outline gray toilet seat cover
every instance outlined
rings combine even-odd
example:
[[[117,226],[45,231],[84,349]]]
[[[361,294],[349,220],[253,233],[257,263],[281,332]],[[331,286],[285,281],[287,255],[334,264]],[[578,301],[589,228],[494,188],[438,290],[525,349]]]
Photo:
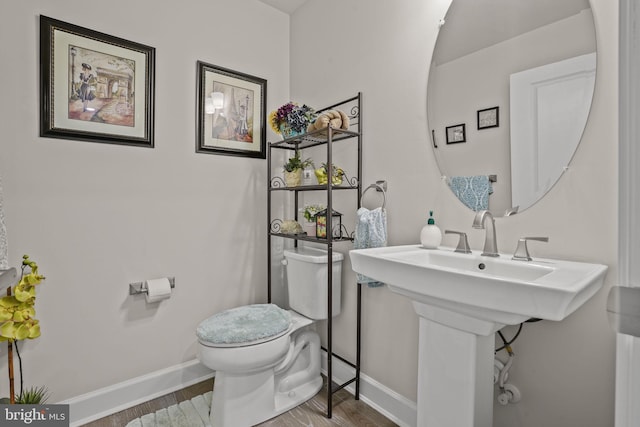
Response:
[[[290,327],[292,322],[290,313],[274,304],[254,304],[230,309],[216,314],[201,322],[196,331],[196,335],[201,341],[215,345],[235,345],[262,342],[284,334]]]

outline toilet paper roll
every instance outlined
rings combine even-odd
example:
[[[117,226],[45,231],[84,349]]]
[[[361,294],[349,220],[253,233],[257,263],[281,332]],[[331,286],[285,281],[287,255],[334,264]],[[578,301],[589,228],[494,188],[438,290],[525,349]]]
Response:
[[[147,290],[146,299],[147,303],[151,303],[158,302],[170,298],[171,294],[171,286],[168,278],[161,278],[157,279],[152,279],[145,282]]]

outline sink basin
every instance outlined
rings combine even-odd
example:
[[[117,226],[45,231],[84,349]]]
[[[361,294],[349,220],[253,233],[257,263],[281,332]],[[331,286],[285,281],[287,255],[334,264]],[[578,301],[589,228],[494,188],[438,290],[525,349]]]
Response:
[[[491,427],[493,423],[493,391],[492,375],[495,343],[493,334],[505,325],[519,324],[530,318],[536,318],[559,321],[568,316],[594,295],[601,286],[607,269],[605,265],[546,259],[537,259],[533,261],[516,261],[504,254],[497,258],[481,256],[479,251],[468,254],[456,253],[452,248],[426,249],[416,245],[350,250],[352,270],[387,284],[391,291],[411,298],[414,309],[419,317],[419,352],[417,406],[417,427]]]
[[[479,319],[498,323],[500,326],[518,324],[530,318],[536,318],[559,321],[565,318],[592,297],[602,285],[607,266],[596,264],[547,259],[537,259],[529,262],[512,260],[510,255],[502,254],[499,258],[484,257],[475,251],[471,254],[456,253],[451,248],[425,249],[418,245],[409,245],[367,249],[351,250],[350,254],[353,270],[387,284],[391,290],[409,297],[415,301],[446,309]]]

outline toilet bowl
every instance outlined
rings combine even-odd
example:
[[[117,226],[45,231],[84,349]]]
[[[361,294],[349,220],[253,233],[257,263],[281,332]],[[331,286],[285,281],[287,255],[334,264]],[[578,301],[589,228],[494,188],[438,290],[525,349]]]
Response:
[[[283,309],[273,304],[257,304],[234,308],[214,315],[201,323],[196,330],[198,341],[198,359],[206,366],[216,371],[210,417],[212,427],[239,427],[255,425],[285,412],[313,397],[322,387],[323,382],[320,373],[320,337],[310,327],[316,319],[324,319],[328,311],[327,290],[328,257],[326,251],[313,248],[297,248],[284,251],[288,285],[290,310]],[[340,283],[342,254],[334,252],[332,267],[333,295],[338,294],[332,301],[332,314],[340,312]]]

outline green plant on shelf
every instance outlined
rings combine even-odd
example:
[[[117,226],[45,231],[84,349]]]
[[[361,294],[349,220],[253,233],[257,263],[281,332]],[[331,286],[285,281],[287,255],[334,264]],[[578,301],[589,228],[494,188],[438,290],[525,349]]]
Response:
[[[297,170],[301,170],[308,166],[314,167],[313,161],[309,158],[302,160],[300,156],[300,152],[296,149],[295,155],[287,160],[283,167],[284,171],[289,172],[293,172]]]
[[[318,204],[312,204],[308,205],[305,205],[304,208],[303,214],[307,222],[314,222],[316,214],[326,209],[324,205]]]
[[[333,185],[338,185],[342,184],[344,174],[344,170],[338,166],[332,165],[332,169],[331,180]],[[319,184],[326,184],[328,180],[328,168],[326,163],[322,163],[321,167],[314,171]]]

